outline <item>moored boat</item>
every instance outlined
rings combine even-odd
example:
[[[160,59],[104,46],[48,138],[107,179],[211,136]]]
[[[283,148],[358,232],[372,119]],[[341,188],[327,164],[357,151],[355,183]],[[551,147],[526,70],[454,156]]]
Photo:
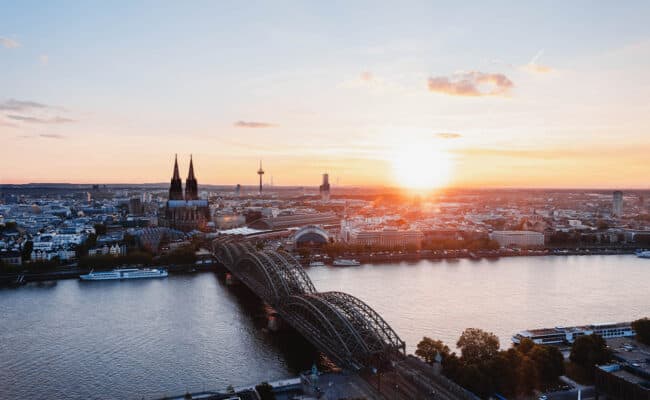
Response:
[[[164,278],[168,276],[168,272],[164,269],[134,268],[127,268],[123,269],[116,269],[109,271],[94,272],[92,269],[90,273],[84,275],[80,275],[80,279],[86,281],[113,280],[135,279],[158,278]]]
[[[360,266],[361,264],[360,262],[354,259],[338,259],[334,261],[332,265],[335,266],[339,267],[343,267]]]
[[[511,337],[514,344],[518,344],[525,339],[531,339],[535,344],[554,345],[572,344],[578,336],[595,334],[607,339],[619,337],[625,337],[634,336],[635,332],[632,328],[630,322],[624,322],[620,323],[603,323],[572,327],[559,327],[551,328],[533,329],[522,331]]]
[[[640,258],[650,258],[650,251],[640,251],[636,253],[636,256]]]

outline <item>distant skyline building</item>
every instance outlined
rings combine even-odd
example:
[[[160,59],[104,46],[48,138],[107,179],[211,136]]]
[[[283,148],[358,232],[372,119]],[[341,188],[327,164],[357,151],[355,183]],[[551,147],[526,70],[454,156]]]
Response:
[[[260,196],[262,194],[263,186],[263,176],[265,172],[262,167],[262,162],[260,159],[260,165],[258,170],[257,173],[259,176],[259,192]]]
[[[325,172],[322,176],[322,183],[319,188],[321,199],[324,202],[329,202],[330,200],[330,192],[329,175]]]
[[[194,174],[194,170],[192,156],[190,156],[190,162],[188,176],[186,181],[185,192],[185,200],[198,200],[198,183]]]
[[[175,159],[173,171],[173,175],[171,181],[168,200],[183,200],[183,195],[182,182],[180,176],[178,164],[177,159],[177,155],[175,155]]]
[[[618,217],[622,216],[623,210],[623,192],[621,191],[614,191],[613,194],[612,215],[616,217]]]
[[[198,194],[198,182],[195,176],[192,157],[190,163],[185,189],[185,196],[183,196],[183,189],[178,166],[177,156],[175,156],[174,168],[169,191],[169,198],[160,214],[159,223],[162,226],[187,232],[198,229],[205,226],[210,220],[210,212],[207,200],[199,199]]]
[[[238,197],[242,196],[241,195],[241,185],[239,184],[237,184],[235,188],[235,195]]]
[[[527,248],[542,247],[544,244],[544,234],[539,232],[531,231],[494,231],[489,234],[490,239],[498,242],[501,247],[520,247]]]

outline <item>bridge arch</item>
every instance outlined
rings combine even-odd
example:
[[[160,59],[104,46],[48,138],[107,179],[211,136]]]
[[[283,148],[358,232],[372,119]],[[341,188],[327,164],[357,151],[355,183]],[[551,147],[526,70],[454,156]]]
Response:
[[[284,302],[282,306],[278,311],[282,317],[320,349],[336,361],[350,367],[358,369],[365,365],[379,363],[392,353],[396,351],[405,352],[405,344],[386,322],[368,305],[354,296],[339,292],[325,292],[292,297]],[[321,329],[325,323],[334,329]]]
[[[259,251],[249,242],[223,238],[213,241],[213,252],[218,260],[238,279],[264,301],[271,305],[282,318],[340,366],[356,369],[372,365],[381,365],[397,352],[405,353],[405,344],[396,333],[380,315],[362,300],[342,292],[317,292],[312,282],[302,266],[288,253],[281,251]]]
[[[300,264],[288,254],[271,251],[259,251],[255,252],[245,252],[242,256],[238,256],[231,272],[239,279],[245,283],[258,295],[273,306],[277,306],[283,299],[290,296],[316,292],[313,284]]]

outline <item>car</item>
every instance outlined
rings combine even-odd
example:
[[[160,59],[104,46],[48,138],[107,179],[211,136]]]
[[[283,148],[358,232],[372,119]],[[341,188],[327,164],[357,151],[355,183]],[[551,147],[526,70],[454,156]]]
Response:
[[[542,395],[538,397],[538,400],[548,400],[548,397],[546,395]]]

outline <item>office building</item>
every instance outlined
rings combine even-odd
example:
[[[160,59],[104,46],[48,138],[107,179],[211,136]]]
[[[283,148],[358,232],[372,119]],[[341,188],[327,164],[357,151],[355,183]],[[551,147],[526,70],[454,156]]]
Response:
[[[329,177],[327,173],[326,173],[322,175],[322,183],[319,188],[320,193],[322,202],[329,202],[330,198],[330,190]]]
[[[521,247],[523,248],[540,247],[544,246],[544,234],[539,232],[531,231],[495,231],[489,234],[490,239],[497,241],[501,247]]]
[[[613,194],[612,215],[615,217],[621,217],[623,212],[623,193],[620,191],[614,191]]]

